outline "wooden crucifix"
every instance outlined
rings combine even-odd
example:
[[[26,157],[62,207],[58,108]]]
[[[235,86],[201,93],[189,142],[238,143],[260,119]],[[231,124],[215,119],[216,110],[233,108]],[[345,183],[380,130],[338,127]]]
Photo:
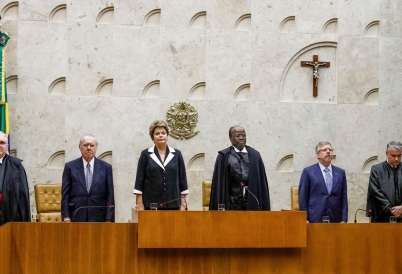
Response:
[[[319,73],[318,69],[320,66],[328,68],[329,66],[330,68],[330,62],[318,62],[318,55],[313,55],[313,61],[301,61],[301,66],[303,67],[312,66],[313,70],[313,96],[316,97],[317,97],[318,93],[318,87]]]

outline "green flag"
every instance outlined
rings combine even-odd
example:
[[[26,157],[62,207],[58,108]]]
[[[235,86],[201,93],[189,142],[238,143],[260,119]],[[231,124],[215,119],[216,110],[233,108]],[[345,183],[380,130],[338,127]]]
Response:
[[[9,116],[7,96],[6,82],[5,69],[5,47],[7,43],[10,38],[7,34],[0,31],[0,65],[1,79],[0,88],[1,92],[0,101],[0,130],[5,133],[8,137],[9,140],[10,127],[9,122]],[[10,150],[10,145],[9,148]]]

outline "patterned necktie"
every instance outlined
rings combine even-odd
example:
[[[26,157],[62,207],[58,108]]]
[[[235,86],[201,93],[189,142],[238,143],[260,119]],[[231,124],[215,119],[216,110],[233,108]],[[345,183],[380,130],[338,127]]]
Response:
[[[328,191],[330,193],[332,189],[332,177],[330,173],[330,170],[327,168],[324,169],[325,173],[325,179]]]
[[[89,163],[87,163],[86,170],[86,183],[87,191],[89,192],[91,186],[92,180],[92,174],[91,167]]]

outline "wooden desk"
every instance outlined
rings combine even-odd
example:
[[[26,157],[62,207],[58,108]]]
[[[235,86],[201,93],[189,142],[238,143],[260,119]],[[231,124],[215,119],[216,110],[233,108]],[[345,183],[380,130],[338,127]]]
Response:
[[[298,211],[273,212],[265,211],[227,211],[223,212],[217,211],[190,211],[186,212],[182,211],[140,211],[138,225],[138,248],[265,248],[306,247],[306,213]]]
[[[342,273],[361,274],[374,273],[395,274],[402,273],[401,251],[402,241],[400,234],[402,224],[307,224],[307,248],[137,248],[137,224],[96,224],[74,223],[70,224],[56,223],[8,223],[0,228],[0,265],[2,274],[48,273],[67,274],[95,273],[99,274],[108,273],[167,273],[209,273],[265,273],[285,274],[302,273],[321,274]]]

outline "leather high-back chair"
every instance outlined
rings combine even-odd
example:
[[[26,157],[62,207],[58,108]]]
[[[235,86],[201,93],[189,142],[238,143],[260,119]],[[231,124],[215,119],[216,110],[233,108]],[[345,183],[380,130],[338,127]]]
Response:
[[[204,180],[202,183],[202,203],[203,209],[204,211],[208,211],[209,209],[210,198],[212,182],[211,180]]]
[[[38,215],[38,222],[62,222],[61,215],[61,198],[62,184],[37,184],[34,186],[36,206]]]
[[[298,186],[292,186],[290,190],[291,198],[291,210],[299,210],[298,195]]]

